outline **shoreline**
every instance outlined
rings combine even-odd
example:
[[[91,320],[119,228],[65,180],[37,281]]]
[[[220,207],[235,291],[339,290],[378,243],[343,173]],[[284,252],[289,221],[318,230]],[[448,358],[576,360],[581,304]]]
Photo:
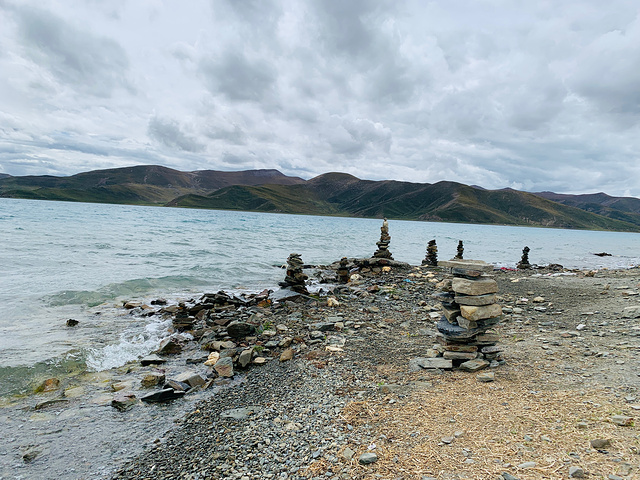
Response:
[[[385,478],[395,467],[397,475],[420,479],[394,443],[377,435],[389,427],[377,421],[389,410],[399,413],[418,397],[440,389],[444,406],[451,402],[445,391],[456,385],[467,384],[467,388],[478,388],[474,374],[443,371],[409,372],[409,360],[421,356],[434,342],[435,328],[430,313],[438,312],[437,302],[429,297],[442,273],[427,267],[411,267],[412,270],[362,274],[362,283],[333,292],[338,304],[330,307],[323,301],[287,302],[263,313],[273,326],[284,325],[288,330],[273,336],[291,336],[294,359],[280,362],[281,349],[273,349],[274,357],[263,366],[253,366],[241,374],[241,379],[216,391],[204,390],[168,404],[138,405],[131,410],[121,413],[109,406],[90,406],[87,400],[68,398],[66,402],[27,412],[20,428],[37,426],[32,451],[42,449],[30,462],[24,462],[25,449],[12,438],[0,453],[18,467],[12,474],[26,474],[48,470],[52,478],[176,478],[185,471],[229,478],[309,478],[331,471],[330,478],[365,478],[379,471]],[[545,390],[566,389],[568,377],[595,394],[609,379],[604,377],[619,369],[611,393],[627,389],[628,394],[609,398],[622,411],[634,412],[627,400],[640,384],[626,356],[636,348],[615,349],[607,355],[590,346],[593,355],[584,355],[585,343],[608,341],[605,335],[616,336],[588,321],[600,316],[601,323],[620,324],[619,311],[578,312],[579,307],[609,302],[617,309],[634,301],[635,295],[622,296],[622,292],[637,291],[638,269],[577,273],[570,276],[536,276],[543,271],[495,271],[503,307],[514,307],[519,295],[529,296],[530,291],[552,297],[547,311],[536,311],[533,302],[522,309],[524,314],[506,314],[501,328],[506,364],[495,369],[496,381],[485,385],[483,392],[499,389],[516,391],[523,383],[544,380]],[[72,471],[54,471],[56,451],[45,445],[49,438],[64,444],[90,434],[84,423],[103,422],[103,438],[92,438],[96,445],[109,444],[110,454],[86,462],[106,462]],[[568,341],[568,351],[561,354],[565,366],[585,364],[584,358],[612,366],[603,373],[599,367],[578,376],[546,373],[559,361],[545,352],[563,350]],[[146,430],[147,442],[134,446],[125,440],[137,428],[125,420],[137,417],[164,426]],[[342,330],[327,332],[313,344],[309,324],[344,323]],[[368,467],[360,465],[357,458],[374,444],[380,460]],[[517,455],[510,466],[498,465],[520,479],[538,478],[533,471],[518,470]],[[460,469],[472,471],[481,459],[474,457],[474,463],[460,462]],[[636,340],[636,330],[625,324],[629,334],[626,345]],[[453,473],[425,472],[442,479]],[[628,290],[616,290],[623,282],[631,280]],[[95,383],[96,389],[108,387],[108,381]],[[624,427],[622,433],[637,432],[636,427]],[[587,324],[585,329],[576,331],[577,321]],[[615,439],[616,451],[621,451],[621,440]],[[565,338],[561,335],[569,331],[579,334]],[[116,462],[120,473],[108,464]],[[132,454],[139,455],[123,466]],[[533,366],[544,359],[541,369]],[[548,334],[547,344],[539,339]],[[179,425],[170,426],[173,417]],[[572,349],[582,349],[574,356]],[[273,477],[261,476],[264,471]]]

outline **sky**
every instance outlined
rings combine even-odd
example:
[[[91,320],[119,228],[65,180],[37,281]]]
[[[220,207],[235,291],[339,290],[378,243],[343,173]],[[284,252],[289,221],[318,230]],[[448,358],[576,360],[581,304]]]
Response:
[[[511,0],[279,0],[0,0],[0,172],[15,175],[69,175],[84,171],[147,164],[162,165],[184,171],[270,169],[307,179],[326,172],[346,172],[366,180],[390,179],[426,183],[448,180],[493,189],[506,188],[574,194],[604,192],[611,195],[640,197],[640,6],[636,0],[525,1]]]

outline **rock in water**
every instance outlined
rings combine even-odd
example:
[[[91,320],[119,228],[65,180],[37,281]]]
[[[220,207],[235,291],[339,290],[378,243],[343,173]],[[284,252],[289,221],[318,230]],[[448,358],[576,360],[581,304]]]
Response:
[[[135,394],[128,392],[117,392],[114,396],[111,402],[111,406],[121,411],[127,410],[133,407],[137,402]]]
[[[152,403],[159,403],[168,401],[173,400],[177,398],[181,398],[186,393],[183,391],[176,391],[171,388],[167,388],[146,395],[140,398],[140,400],[145,402]]]

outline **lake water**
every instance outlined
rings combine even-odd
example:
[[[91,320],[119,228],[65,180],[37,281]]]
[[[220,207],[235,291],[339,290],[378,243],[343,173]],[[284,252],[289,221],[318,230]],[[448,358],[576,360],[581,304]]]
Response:
[[[121,309],[122,300],[139,299],[147,301],[159,297],[174,299],[222,289],[255,291],[275,287],[285,274],[279,267],[291,252],[300,253],[307,264],[329,264],[343,257],[370,257],[380,234],[381,220],[130,206],[0,199],[0,396],[26,389],[33,378],[84,365],[96,371],[117,366],[153,350],[170,326],[158,320],[134,317]],[[531,248],[530,261],[537,264],[558,263],[571,268],[626,268],[640,264],[639,234],[516,227],[398,221],[390,220],[391,250],[396,260],[418,265],[425,256],[427,242],[435,237],[441,260],[454,257],[458,240],[464,240],[464,258],[480,259],[505,267],[515,267],[525,244]],[[81,321],[78,327],[70,328],[65,325],[69,317]],[[597,257],[594,253],[606,251],[612,257]]]

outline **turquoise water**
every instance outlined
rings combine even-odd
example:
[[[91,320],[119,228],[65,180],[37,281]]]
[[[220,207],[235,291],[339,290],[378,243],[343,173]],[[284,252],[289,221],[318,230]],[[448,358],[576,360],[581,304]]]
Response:
[[[344,256],[368,257],[375,251],[382,221],[378,220],[112,205],[0,199],[0,332],[0,377],[21,376],[23,369],[67,369],[87,361],[93,369],[109,368],[151,350],[166,332],[166,325],[130,316],[117,306],[127,299],[175,298],[223,289],[257,290],[274,286],[285,276],[279,267],[291,252],[301,253],[306,264],[328,264]],[[571,268],[624,268],[640,264],[639,234],[401,221],[389,221],[393,258],[417,265],[424,259],[427,241],[435,237],[442,260],[454,256],[458,240],[464,240],[465,258],[481,259],[507,267],[514,267],[524,246],[529,245],[531,263],[558,263]],[[69,317],[81,321],[79,327],[71,330],[64,325]],[[593,252],[612,252],[612,257],[596,257]]]

